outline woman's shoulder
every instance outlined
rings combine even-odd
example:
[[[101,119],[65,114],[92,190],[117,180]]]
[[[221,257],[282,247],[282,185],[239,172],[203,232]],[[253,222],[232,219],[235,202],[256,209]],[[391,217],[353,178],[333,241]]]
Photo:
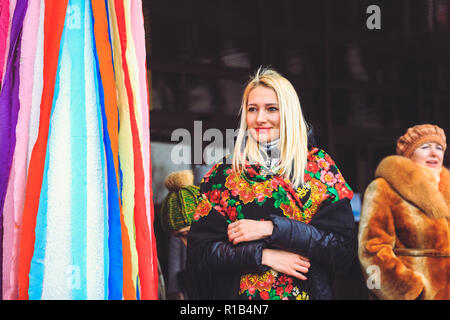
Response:
[[[308,162],[322,162],[324,161],[330,165],[336,166],[334,165],[336,165],[334,161],[328,153],[324,150],[318,147],[314,147],[308,150],[307,158]]]
[[[336,165],[334,161],[326,151],[317,147],[309,149],[307,164],[305,170],[305,181],[313,181],[316,185],[321,185],[326,192],[333,195],[334,202],[345,197],[351,199],[353,196],[353,192],[351,188]]]

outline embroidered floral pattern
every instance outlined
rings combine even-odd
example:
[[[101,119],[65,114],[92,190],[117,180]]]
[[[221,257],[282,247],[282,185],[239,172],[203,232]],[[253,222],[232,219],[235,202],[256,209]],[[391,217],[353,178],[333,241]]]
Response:
[[[294,189],[290,181],[279,175],[264,175],[259,165],[245,165],[245,172],[236,172],[231,169],[231,165],[220,163],[214,166],[201,181],[206,192],[202,193],[194,218],[196,220],[206,216],[214,210],[224,216],[229,223],[243,218],[260,220],[268,218],[268,214],[279,214],[303,222],[308,223],[324,202],[334,202],[346,197],[352,199],[353,193],[332,159],[322,149],[314,148],[308,154],[308,160],[304,178],[305,183],[302,187]],[[305,300],[310,298],[308,294],[294,278],[270,270],[262,274],[246,274],[241,277],[239,293],[249,299],[294,299]]]
[[[261,275],[254,275],[250,274],[246,275],[241,278],[240,286],[240,290],[239,295],[246,291],[251,295],[254,295],[258,291],[269,291],[272,287],[275,282],[276,278],[276,271],[270,270]]]
[[[198,220],[202,217],[207,216],[211,210],[212,206],[211,204],[206,198],[202,197],[198,203],[196,211],[194,215],[194,220]]]
[[[318,188],[310,193],[313,194],[317,191],[325,196],[322,201],[331,196],[332,203],[346,197],[352,199],[353,193],[350,187],[346,182],[341,173],[329,155],[322,150],[314,147],[308,154],[308,162],[305,174],[305,181],[311,181]],[[323,187],[327,188],[324,193]]]
[[[270,270],[259,276],[248,274],[250,275],[245,275],[241,278],[239,294],[244,294],[251,300],[287,300],[291,299],[302,300],[309,300],[309,295],[304,291],[299,289],[294,283],[293,278],[280,274],[274,270]]]
[[[260,182],[256,182],[252,183],[243,178],[241,173],[233,172],[226,178],[225,187],[229,190],[231,190],[231,194],[235,197],[239,197],[240,200],[245,204],[252,202],[256,199],[257,201],[256,203],[261,206],[265,201],[267,197],[272,197],[272,194],[274,185],[268,180]]]

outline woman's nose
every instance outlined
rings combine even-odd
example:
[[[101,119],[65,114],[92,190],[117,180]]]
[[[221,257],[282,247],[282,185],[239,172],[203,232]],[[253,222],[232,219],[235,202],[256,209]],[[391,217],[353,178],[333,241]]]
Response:
[[[434,156],[437,157],[439,153],[438,150],[438,148],[433,146],[433,147],[430,148],[430,156]]]
[[[266,122],[266,118],[265,111],[263,110],[259,110],[257,114],[257,116],[256,120],[258,123],[262,123]]]

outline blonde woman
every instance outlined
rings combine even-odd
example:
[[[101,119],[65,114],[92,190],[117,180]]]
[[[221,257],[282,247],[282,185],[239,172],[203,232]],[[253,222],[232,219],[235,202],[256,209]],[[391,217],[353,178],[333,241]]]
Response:
[[[286,300],[331,299],[330,278],[334,272],[344,272],[354,263],[357,252],[356,229],[350,204],[353,193],[333,161],[325,151],[315,147],[308,147],[308,130],[295,89],[287,79],[271,69],[260,69],[247,85],[242,98],[240,130],[233,155],[216,164],[204,177],[200,186],[200,199],[188,239],[188,268],[191,278],[191,297],[203,299],[281,299]]]

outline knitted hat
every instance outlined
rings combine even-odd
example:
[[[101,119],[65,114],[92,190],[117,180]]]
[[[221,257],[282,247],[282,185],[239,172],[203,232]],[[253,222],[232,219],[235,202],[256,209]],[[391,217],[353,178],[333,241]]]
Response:
[[[435,142],[440,144],[443,148],[445,153],[446,147],[446,138],[444,130],[436,125],[426,124],[418,125],[409,128],[406,133],[397,140],[397,146],[396,151],[398,155],[401,155],[406,157],[410,157],[417,148],[421,145],[427,142]]]
[[[198,202],[199,190],[198,186],[193,185],[194,181],[192,170],[184,170],[171,173],[166,178],[164,183],[169,192],[162,204],[161,213],[161,220],[163,228],[169,231],[175,231],[191,225]]]

